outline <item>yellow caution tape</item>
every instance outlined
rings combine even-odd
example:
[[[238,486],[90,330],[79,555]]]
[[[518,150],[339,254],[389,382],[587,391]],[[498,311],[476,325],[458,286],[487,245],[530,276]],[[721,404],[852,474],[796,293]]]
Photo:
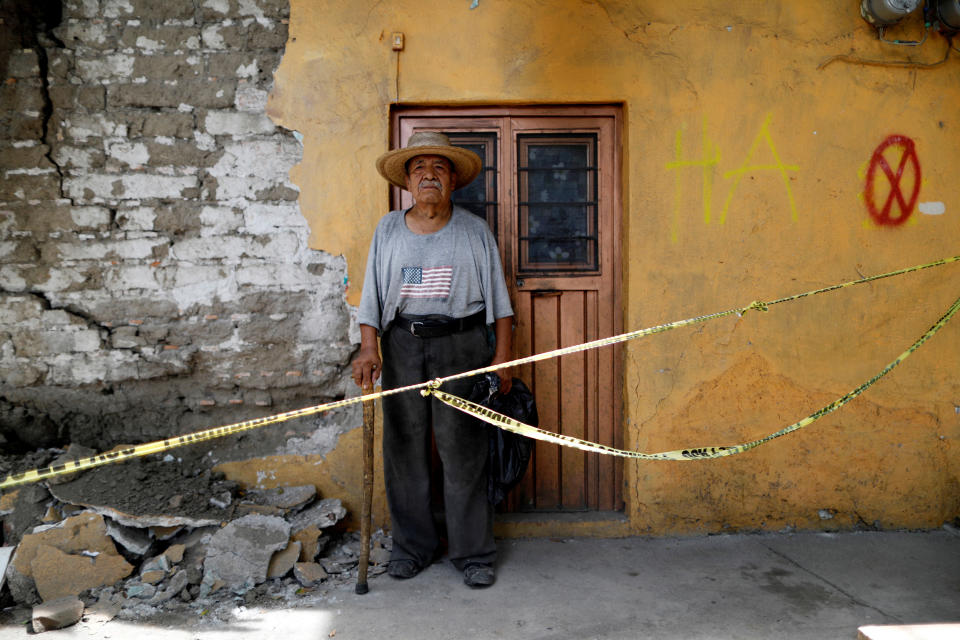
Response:
[[[805,427],[826,415],[840,408],[858,396],[902,362],[925,342],[940,330],[960,308],[960,297],[935,324],[906,350],[877,374],[853,390],[810,415],[780,430],[754,441],[730,446],[705,446],[654,453],[645,453],[620,449],[545,430],[525,424],[488,408],[431,387],[421,390],[422,395],[433,395],[446,404],[499,428],[532,438],[586,451],[621,457],[645,460],[698,460],[718,458],[742,453],[787,434]]]
[[[530,356],[425,382],[313,406],[157,441],[46,467],[8,475],[0,484],[0,490],[41,480],[165,451],[182,446],[215,439],[330,410],[414,390],[426,390],[430,393],[441,394],[437,389],[445,382],[615,344],[735,314],[739,316],[750,310],[768,311],[769,306],[827,292],[959,261],[960,256],[956,256],[785,297],[768,302],[756,301],[746,306],[660,325]],[[537,436],[524,432],[525,435],[569,446],[606,453],[621,452],[616,454],[634,458],[665,459],[694,459],[718,456],[711,452],[727,451],[732,448],[712,447],[679,451],[679,458],[666,457],[673,452],[659,454],[643,454],[616,449],[544,431]],[[803,420],[763,439],[734,448],[745,447],[744,449],[717,455],[730,455],[741,452],[804,426],[841,406],[875,382],[937,331],[956,312],[957,302],[930,331],[875,378],[839,400],[836,406],[831,405]],[[516,423],[527,429],[535,428]]]

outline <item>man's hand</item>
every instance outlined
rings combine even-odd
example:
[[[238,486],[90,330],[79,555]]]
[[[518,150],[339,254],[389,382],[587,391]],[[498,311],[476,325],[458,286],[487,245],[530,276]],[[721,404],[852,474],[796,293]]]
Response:
[[[361,333],[361,349],[352,364],[352,376],[355,383],[365,392],[372,391],[375,383],[380,376],[382,364],[378,349],[375,328],[368,325],[360,325]]]
[[[512,368],[498,369],[495,373],[500,377],[499,393],[508,394],[512,385]],[[495,356],[489,365],[494,365],[510,361],[511,357],[501,357],[499,358]]]

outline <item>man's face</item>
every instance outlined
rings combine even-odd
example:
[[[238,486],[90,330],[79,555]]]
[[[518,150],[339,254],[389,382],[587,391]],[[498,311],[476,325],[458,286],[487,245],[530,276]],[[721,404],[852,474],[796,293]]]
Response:
[[[450,202],[452,192],[456,185],[456,175],[449,160],[443,156],[435,155],[420,155],[411,159],[407,164],[406,188],[413,196],[415,202],[419,204],[437,204]]]

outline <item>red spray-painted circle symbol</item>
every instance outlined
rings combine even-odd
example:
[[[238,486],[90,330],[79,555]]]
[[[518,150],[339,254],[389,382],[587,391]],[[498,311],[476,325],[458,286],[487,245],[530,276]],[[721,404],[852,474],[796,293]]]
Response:
[[[913,140],[905,136],[891,135],[878,146],[872,155],[866,177],[864,194],[868,212],[877,225],[899,225],[905,222],[911,215],[918,199],[921,182],[921,169]],[[882,206],[878,208],[875,198],[875,178],[878,167],[887,178],[890,187],[889,192]],[[909,198],[904,197],[902,182],[908,163],[913,169],[913,187]],[[900,148],[900,158],[895,172],[883,154],[890,147]],[[894,202],[895,200],[900,215],[891,216]]]

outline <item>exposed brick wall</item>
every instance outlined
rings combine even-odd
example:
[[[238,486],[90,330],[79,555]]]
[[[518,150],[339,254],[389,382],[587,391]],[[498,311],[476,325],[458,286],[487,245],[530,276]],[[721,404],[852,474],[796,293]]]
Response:
[[[287,0],[64,0],[59,26],[36,23],[38,45],[8,49],[0,106],[0,172],[0,432],[11,446],[63,445],[72,441],[96,447],[147,440],[315,403],[345,393],[344,370],[352,349],[350,313],[343,296],[344,261],[306,247],[309,229],[297,205],[298,192],[287,176],[303,150],[294,133],[275,126],[265,114],[266,100],[287,39]],[[326,417],[277,428],[224,445],[233,453],[272,453],[292,431],[300,436],[336,419]]]

